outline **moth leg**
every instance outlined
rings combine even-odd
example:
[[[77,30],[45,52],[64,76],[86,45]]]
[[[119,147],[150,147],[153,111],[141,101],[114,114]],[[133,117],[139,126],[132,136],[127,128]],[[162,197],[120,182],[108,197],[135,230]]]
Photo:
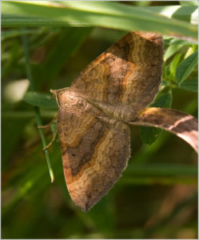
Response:
[[[41,126],[36,126],[39,128],[50,128],[53,122],[57,119],[58,113],[57,113],[54,117],[48,124]]]
[[[58,130],[56,130],[55,134],[54,134],[52,139],[48,145],[44,148],[43,147],[43,151],[44,151],[50,147],[55,140],[58,132]]]

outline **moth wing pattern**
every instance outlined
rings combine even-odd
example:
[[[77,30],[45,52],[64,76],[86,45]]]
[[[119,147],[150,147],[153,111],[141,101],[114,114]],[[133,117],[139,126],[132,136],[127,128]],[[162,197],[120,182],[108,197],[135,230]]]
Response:
[[[152,101],[158,90],[161,79],[161,74],[163,49],[163,44],[162,37],[155,33],[131,32],[118,41],[87,66],[73,82],[72,87],[53,91],[59,105],[58,120],[58,130],[61,147],[64,172],[66,182],[69,193],[75,204],[86,212],[110,190],[121,175],[127,164],[130,154],[130,139],[129,128],[126,124],[135,119],[140,112]]]
[[[87,98],[108,111],[111,109],[118,109],[121,113],[122,111],[120,119],[124,120],[129,117],[131,118],[126,120],[128,121],[133,120],[139,112],[152,102],[159,89],[159,87],[161,80],[163,56],[163,41],[161,36],[155,33],[135,32],[130,32],[114,44],[88,65],[72,83],[72,88],[79,93],[85,94]],[[126,116],[124,115],[128,112],[130,113]]]
[[[72,108],[68,109],[60,108],[58,115],[58,129],[61,146],[62,158],[65,178],[70,196],[76,205],[80,207],[84,211],[88,211],[94,204],[100,200],[115,183],[125,168],[130,155],[130,139],[128,126],[124,123],[103,117],[98,118],[86,112],[82,112]]]

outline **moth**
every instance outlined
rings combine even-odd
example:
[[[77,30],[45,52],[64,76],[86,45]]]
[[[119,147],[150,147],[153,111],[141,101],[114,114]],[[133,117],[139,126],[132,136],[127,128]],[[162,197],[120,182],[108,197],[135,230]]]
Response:
[[[110,47],[103,53],[88,65],[72,83],[71,87],[58,90],[50,90],[56,99],[59,107],[57,125],[62,155],[64,174],[69,193],[74,203],[84,211],[87,211],[101,199],[114,185],[119,178],[126,167],[130,156],[130,131],[127,123],[133,121],[141,111],[147,107],[153,100],[158,91],[161,80],[163,56],[163,41],[161,36],[155,33],[134,32],[130,32]]]

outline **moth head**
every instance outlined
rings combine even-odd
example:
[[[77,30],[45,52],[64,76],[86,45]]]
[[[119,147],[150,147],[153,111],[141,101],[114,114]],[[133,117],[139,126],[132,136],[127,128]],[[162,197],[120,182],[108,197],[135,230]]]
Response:
[[[84,106],[84,101],[81,97],[77,96],[76,92],[75,92],[69,88],[63,88],[65,89],[54,90],[50,90],[50,91],[53,95],[56,100],[59,107],[59,108],[62,107],[70,108],[71,107],[76,107],[80,108]]]

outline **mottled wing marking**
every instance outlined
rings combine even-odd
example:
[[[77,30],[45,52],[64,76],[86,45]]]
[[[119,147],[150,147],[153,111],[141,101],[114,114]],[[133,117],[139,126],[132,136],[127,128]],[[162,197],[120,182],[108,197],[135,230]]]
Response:
[[[150,104],[157,92],[161,81],[163,49],[163,44],[162,37],[154,33],[136,33],[132,32],[129,33],[113,45],[87,66],[73,82],[72,87],[74,90],[97,105],[105,110],[107,114],[125,121],[132,121],[140,111]],[[117,115],[114,115],[114,111],[116,111]]]
[[[102,116],[96,117],[87,112],[75,111],[75,110],[62,107],[59,111],[58,116],[58,129],[61,146],[64,172],[66,182],[69,193],[75,204],[79,206],[82,210],[87,211],[104,195],[114,184],[121,175],[122,172],[126,166],[130,155],[130,147],[129,128],[125,124],[107,118]]]

